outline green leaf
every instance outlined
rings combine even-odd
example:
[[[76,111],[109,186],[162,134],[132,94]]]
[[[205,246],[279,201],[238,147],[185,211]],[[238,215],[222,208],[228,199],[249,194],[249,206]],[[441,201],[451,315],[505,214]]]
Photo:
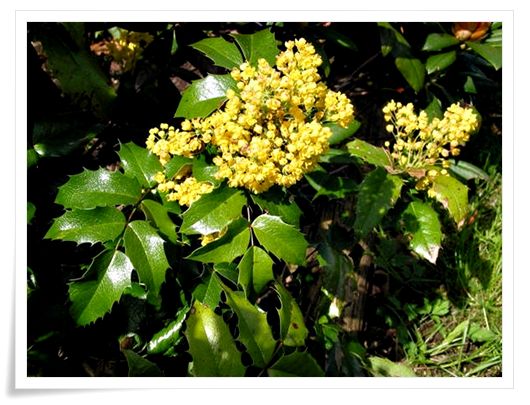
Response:
[[[354,230],[361,239],[365,237],[374,227],[378,225],[388,210],[393,207],[399,197],[403,183],[400,177],[388,174],[385,170],[378,168],[368,174],[360,185],[356,209],[356,217],[354,225]]]
[[[449,171],[462,178],[466,180],[470,180],[476,178],[484,180],[488,180],[489,176],[483,170],[476,166],[468,162],[460,160],[461,161],[456,161],[453,159],[449,159],[450,166],[448,168]]]
[[[187,259],[198,261],[205,263],[214,263],[231,262],[236,258],[244,254],[248,246],[250,239],[249,223],[244,218],[240,218],[229,224],[226,233],[221,237],[197,249],[190,254]]]
[[[34,149],[39,156],[50,157],[56,157],[65,156],[79,149],[95,137],[103,130],[103,125],[94,122],[94,117],[86,113],[72,112],[66,113],[58,113],[36,121],[33,127],[33,141]]]
[[[191,314],[186,322],[186,329],[185,333],[189,346],[189,351],[192,357],[193,363],[192,373],[196,376],[223,377],[233,376],[240,377],[245,374],[245,368],[241,361],[241,354],[237,349],[228,327],[224,322],[222,317],[216,314],[207,306],[197,301],[193,305]]]
[[[281,305],[278,311],[280,322],[280,338],[285,346],[304,346],[309,332],[305,325],[303,315],[298,305],[291,295],[281,283],[275,283],[275,288],[278,293]]]
[[[238,277],[239,275],[237,269],[237,265],[234,263],[218,263],[214,264],[213,268],[215,272],[223,277],[227,281],[231,282],[236,287],[238,283]]]
[[[429,121],[431,121],[435,118],[443,119],[442,105],[440,100],[435,96],[433,96],[432,100],[424,111],[426,112],[429,118]]]
[[[154,178],[157,172],[161,172],[163,168],[157,156],[151,153],[146,149],[138,146],[130,141],[129,143],[120,145],[120,149],[118,153],[122,163],[125,175],[135,178],[143,187],[152,187],[157,184]]]
[[[466,93],[473,94],[477,94],[477,90],[473,79],[472,76],[468,75],[464,84],[464,90]]]
[[[267,321],[267,314],[249,302],[241,292],[235,292],[225,286],[223,286],[227,299],[227,303],[232,309],[237,316],[239,333],[238,340],[240,340],[246,348],[248,353],[252,359],[255,366],[263,368],[268,364],[272,357],[277,343],[273,337],[271,329]]]
[[[105,252],[97,257],[91,265],[88,272],[89,274],[93,272],[97,273],[97,280],[71,283],[69,287],[69,296],[72,304],[70,311],[74,319],[78,325],[83,326],[88,324],[102,317],[111,310],[114,303],[120,300],[122,294],[126,288],[131,286],[131,275],[133,267],[128,257],[119,250]]]
[[[251,246],[247,251],[241,260],[237,268],[239,273],[238,284],[241,285],[247,297],[251,295],[251,290],[259,294],[268,283],[274,279],[272,267],[273,267],[273,261],[265,251],[256,246]]]
[[[230,89],[237,90],[236,83],[234,79],[229,74],[225,75],[218,75],[210,74],[205,78],[194,81],[183,93],[174,117],[193,118],[201,118],[206,117],[221,106],[226,99],[226,92]]]
[[[324,377],[324,372],[313,357],[307,352],[295,352],[283,356],[270,367],[267,372],[270,377]]]
[[[145,221],[137,220],[128,224],[124,236],[124,241],[125,251],[133,264],[135,269],[138,273],[140,281],[146,285],[148,289],[148,300],[153,303],[156,303],[160,288],[165,279],[166,270],[170,267],[166,257],[164,249],[164,241],[150,225]]]
[[[414,371],[407,366],[403,364],[395,363],[385,358],[377,357],[368,357],[368,366],[373,375],[377,377],[416,377]]]
[[[425,78],[425,67],[419,59],[410,57],[404,57],[400,56],[395,59],[395,64],[398,69],[411,87],[415,90],[416,93],[420,91],[423,87]]]
[[[329,27],[321,29],[321,32],[326,38],[340,46],[354,52],[358,51],[358,48],[353,40],[349,37]]]
[[[502,66],[502,46],[495,46],[481,43],[473,42],[466,42],[467,46],[487,61],[495,70],[499,70]]]
[[[318,168],[304,176],[308,182],[317,192],[313,198],[313,200],[320,196],[328,196],[331,198],[335,198],[339,199],[344,198],[352,193],[356,187],[356,183],[351,179],[329,174],[327,171],[322,168]]]
[[[346,145],[350,154],[357,157],[362,159],[367,162],[373,165],[381,167],[391,167],[392,163],[388,155],[383,148],[377,147],[367,142],[363,141],[359,139],[355,139],[354,141],[350,142]]]
[[[270,66],[274,66],[276,62],[276,56],[278,55],[279,51],[274,35],[270,31],[269,29],[265,29],[252,34],[230,34],[234,38],[241,49],[246,60],[253,66],[257,66],[258,61],[261,57],[268,62]]]
[[[40,157],[36,150],[32,148],[28,149],[27,150],[27,168],[29,169],[36,165],[37,165],[38,162]]]
[[[306,251],[308,244],[301,232],[294,227],[282,221],[280,217],[263,214],[258,217],[253,221],[252,226],[253,231],[262,246],[277,257],[289,263],[301,265],[305,264],[306,260]]]
[[[442,53],[435,55],[430,56],[426,61],[425,68],[428,74],[430,74],[441,71],[445,69],[451,65],[456,61],[456,51],[449,51],[451,52]]]
[[[437,259],[442,237],[441,226],[436,211],[428,204],[417,201],[413,201],[406,208],[402,215],[406,234],[410,235],[410,248],[421,257],[434,264]]]
[[[163,377],[164,375],[160,369],[152,362],[139,355],[131,350],[124,350],[123,352],[126,358],[129,370],[128,373],[128,377]]]
[[[434,192],[435,198],[448,210],[449,214],[454,220],[458,227],[462,225],[468,213],[468,188],[463,184],[451,176],[447,176],[439,175],[434,178],[431,188],[432,192]]]
[[[192,172],[193,176],[199,181],[204,181],[209,182],[215,186],[219,185],[222,181],[216,178],[215,175],[219,168],[215,165],[207,163],[204,154],[198,156],[193,159]]]
[[[42,26],[38,35],[46,55],[47,68],[63,92],[82,107],[88,107],[101,117],[107,117],[111,109],[111,105],[116,97],[116,93],[106,76],[99,66],[96,58],[89,52],[88,48],[79,47],[63,25],[52,23]],[[88,100],[90,106],[86,106]]]
[[[36,206],[32,203],[31,202],[27,202],[27,224],[31,224],[32,221],[35,215],[36,210]]]
[[[234,43],[226,41],[225,39],[218,37],[220,38],[207,38],[190,45],[192,47],[200,51],[213,61],[215,65],[229,69],[237,67],[243,63],[242,56],[238,48]]]
[[[186,157],[177,155],[172,157],[172,159],[164,166],[165,170],[166,177],[169,179],[173,178],[177,174],[186,166],[191,166],[194,160]]]
[[[203,195],[200,199],[193,203],[190,208],[183,213],[183,222],[180,231],[187,234],[200,234],[205,235],[220,231],[235,219],[241,216],[242,209],[246,202],[244,194],[239,190],[227,187],[221,187],[208,194]]]
[[[172,242],[176,243],[177,239],[176,226],[169,216],[168,211],[166,207],[152,200],[143,200],[141,204],[141,208],[147,218],[152,224],[155,227]]]
[[[180,342],[183,336],[180,332],[184,324],[185,319],[191,309],[187,306],[186,306],[178,311],[174,320],[170,322],[167,326],[162,329],[153,336],[147,345],[147,352],[150,354],[163,354],[167,352]]]
[[[300,218],[302,212],[298,205],[294,200],[294,197],[289,195],[276,186],[263,193],[257,194],[251,194],[251,198],[255,204],[256,204],[266,213],[276,216],[278,216],[285,222],[291,225],[298,227]]]
[[[357,159],[353,156],[348,151],[341,149],[330,148],[330,149],[319,157],[319,162],[322,163],[345,164],[352,164],[357,162]]]
[[[358,131],[361,126],[361,122],[354,119],[350,123],[346,128],[345,128],[340,125],[336,123],[328,123],[324,125],[332,130],[332,134],[328,141],[329,145],[334,145],[340,143],[353,135]]]
[[[210,274],[195,288],[192,294],[193,298],[198,301],[209,307],[210,309],[215,310],[219,303],[220,302],[222,289],[219,279],[212,274]]]
[[[396,55],[399,55],[409,51],[410,45],[399,31],[394,28],[390,23],[386,22],[379,22],[377,24],[379,28],[381,44],[381,49],[383,56],[387,55],[391,52]]]
[[[459,44],[459,41],[452,35],[444,33],[430,33],[427,37],[425,42],[421,50],[428,51],[438,51],[446,48],[452,46]]]
[[[125,217],[122,212],[115,208],[107,207],[100,207],[90,210],[77,210],[67,211],[60,217],[56,218],[44,238],[49,239],[72,241],[78,244],[104,242],[114,239],[121,234],[126,224]]]
[[[140,198],[142,194],[141,188],[136,180],[128,177],[119,172],[111,172],[101,168],[96,171],[92,171],[86,170],[79,174],[71,176],[67,182],[59,188],[55,202],[62,205],[66,208],[91,209],[100,206],[113,206],[121,204],[130,205],[135,204]]]

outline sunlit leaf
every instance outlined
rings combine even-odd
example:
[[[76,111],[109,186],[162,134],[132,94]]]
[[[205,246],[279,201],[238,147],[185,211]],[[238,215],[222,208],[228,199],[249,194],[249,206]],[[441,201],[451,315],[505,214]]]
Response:
[[[354,141],[350,142],[346,145],[350,154],[360,158],[367,162],[376,166],[383,167],[388,167],[392,166],[392,162],[391,162],[389,157],[383,148],[378,147],[374,146],[367,142],[363,141],[359,139],[355,139]]]
[[[186,306],[178,311],[174,320],[169,323],[169,324],[154,335],[149,342],[147,346],[147,352],[150,354],[163,354],[179,343],[183,336],[181,332],[185,319],[189,312],[190,308]]]
[[[324,372],[313,357],[307,352],[295,352],[283,356],[271,366],[268,368],[267,372],[270,377],[324,377]]]
[[[125,144],[121,144],[118,154],[122,163],[125,175],[133,177],[144,187],[151,187],[155,185],[154,177],[156,173],[162,171],[162,166],[157,156],[151,153],[146,149],[138,146],[131,142]]]
[[[284,346],[304,346],[309,332],[305,325],[303,315],[298,305],[291,295],[281,283],[275,283],[275,289],[278,293],[280,300],[281,306],[278,310],[280,321],[280,337]]]
[[[484,44],[476,42],[466,42],[467,46],[477,53],[493,66],[495,70],[499,70],[502,66],[502,46],[495,46],[488,44]]]
[[[434,264],[437,259],[442,237],[441,226],[436,211],[428,204],[417,201],[413,201],[406,208],[402,215],[406,234],[410,237],[410,248],[421,257]]]
[[[253,66],[257,66],[258,60],[262,58],[268,62],[270,66],[274,66],[276,61],[276,56],[279,52],[278,46],[275,39],[274,34],[272,34],[268,28],[251,34],[232,34],[241,49],[246,60]]]
[[[436,199],[442,204],[444,208],[448,210],[449,214],[458,226],[461,226],[469,211],[468,202],[468,188],[463,184],[451,176],[446,176],[438,175],[433,180],[431,189]]]
[[[220,38],[207,38],[192,44],[190,46],[200,51],[213,61],[215,65],[229,69],[239,66],[243,61],[241,53],[235,44],[219,37]]]
[[[242,286],[247,296],[253,291],[256,293],[260,293],[267,284],[274,279],[272,268],[273,266],[273,261],[265,251],[256,246],[252,246],[247,251],[241,260],[237,268],[239,273],[238,284]]]
[[[185,335],[189,345],[189,351],[191,355],[193,363],[192,373],[196,376],[211,377],[227,377],[231,376],[240,377],[245,374],[245,368],[241,361],[241,354],[237,349],[228,327],[221,316],[215,314],[213,310],[200,302],[196,301],[193,306],[191,314],[186,322],[186,328]]]

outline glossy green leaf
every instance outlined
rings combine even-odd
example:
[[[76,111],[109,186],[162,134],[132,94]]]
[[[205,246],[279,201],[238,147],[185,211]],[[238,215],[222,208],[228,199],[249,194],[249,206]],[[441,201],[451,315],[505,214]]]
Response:
[[[99,134],[104,129],[103,125],[94,122],[94,117],[90,114],[75,112],[57,113],[36,121],[33,127],[33,147],[39,156],[50,157],[58,157],[68,155],[75,151],[80,149]]]
[[[147,352],[150,354],[163,354],[167,352],[180,342],[183,336],[180,331],[184,325],[184,322],[189,312],[190,308],[186,306],[178,311],[173,321],[172,321],[165,327],[155,334],[147,344]]]
[[[63,92],[70,98],[82,106],[86,106],[87,100],[90,104],[91,108],[99,117],[107,117],[116,96],[116,92],[105,74],[99,66],[97,60],[87,47],[81,47],[77,45],[71,36],[71,31],[66,30],[64,26],[56,23],[43,25],[38,36],[43,46],[43,50],[46,54],[47,68]]]
[[[205,78],[193,81],[191,85],[184,91],[176,112],[174,117],[191,118],[206,117],[211,114],[214,110],[218,109],[226,99],[226,92],[230,89],[237,90],[236,83],[234,79],[229,74],[225,75],[218,75],[210,74]]]
[[[232,309],[237,316],[239,333],[238,340],[240,340],[246,348],[248,353],[252,359],[255,366],[263,368],[268,364],[272,357],[277,343],[273,337],[271,329],[267,321],[267,314],[257,307],[251,304],[244,296],[242,292],[235,292],[225,286],[223,288],[227,298],[227,303]]]
[[[270,377],[324,377],[324,372],[313,357],[307,352],[295,352],[283,356],[271,366],[268,368],[267,372]]]
[[[221,299],[222,287],[219,279],[212,274],[210,274],[195,288],[192,294],[194,299],[201,302],[213,310],[217,307]]]
[[[173,178],[177,174],[186,166],[191,166],[193,162],[193,159],[182,156],[177,155],[172,157],[170,161],[164,166],[165,170],[166,177],[169,179]]]
[[[349,125],[345,128],[338,124],[334,123],[329,123],[324,125],[332,130],[332,134],[328,141],[330,145],[335,145],[340,143],[348,138],[352,136],[359,130],[361,126],[360,122],[354,119],[350,123]]]
[[[252,224],[252,228],[258,240],[262,246],[277,257],[289,263],[301,265],[305,264],[306,260],[306,251],[308,244],[301,232],[294,227],[282,221],[280,217],[263,214],[256,218]]]
[[[62,205],[66,208],[91,209],[100,206],[104,206],[108,207],[122,204],[129,205],[135,204],[140,199],[142,192],[140,185],[136,180],[128,177],[119,172],[111,172],[101,168],[95,171],[86,170],[79,174],[71,176],[67,182],[59,188],[55,202]]]
[[[467,46],[483,58],[493,66],[495,70],[499,70],[502,66],[502,46],[494,46],[489,44],[485,44],[476,42],[466,42]]]
[[[36,210],[36,206],[32,203],[31,202],[27,202],[27,224],[30,224],[32,221],[35,215]]]
[[[118,250],[106,252],[97,257],[91,265],[88,273],[97,273],[97,280],[70,283],[69,290],[69,296],[72,303],[70,310],[72,316],[78,325],[83,326],[89,324],[102,317],[111,310],[114,303],[120,300],[122,294],[127,287],[131,286],[131,275],[133,267],[128,257]]]
[[[263,193],[257,194],[251,194],[251,197],[254,203],[258,205],[264,212],[271,215],[278,216],[285,222],[294,226],[298,227],[302,213],[302,212],[292,195],[290,196],[279,188],[274,187]]]
[[[237,268],[239,274],[238,279],[238,283],[244,290],[247,297],[251,294],[252,291],[259,294],[268,283],[274,279],[272,267],[273,267],[273,261],[265,251],[256,246],[252,246],[247,251],[241,260]]]
[[[129,371],[128,372],[128,377],[163,377],[164,375],[161,371],[156,364],[148,360],[131,350],[124,350],[123,352],[126,358],[128,366]]]
[[[354,229],[359,238],[363,238],[376,226],[380,223],[382,219],[389,209],[393,207],[399,197],[403,183],[400,177],[388,174],[385,170],[378,168],[368,174],[360,185],[356,209],[356,217],[354,225]]]
[[[206,162],[205,156],[203,154],[198,156],[193,159],[192,170],[193,177],[195,177],[199,181],[204,181],[209,182],[215,186],[221,184],[221,180],[217,179],[215,176],[218,170],[217,166]]]
[[[285,346],[304,346],[309,332],[305,325],[303,315],[298,305],[291,295],[281,283],[275,283],[275,289],[278,293],[280,300],[281,306],[278,310],[280,321],[280,338]]]
[[[420,91],[423,87],[425,79],[425,67],[419,59],[411,57],[404,57],[400,56],[395,59],[395,64],[398,69],[406,80],[409,85],[414,89],[416,93]]]
[[[158,234],[154,228],[146,221],[137,220],[128,224],[124,236],[124,241],[125,251],[133,264],[135,269],[138,273],[140,281],[146,285],[148,289],[148,298],[151,302],[156,303],[162,283],[165,281],[165,274],[169,266],[164,249],[164,241]]]
[[[344,198],[352,193],[356,187],[356,183],[351,179],[330,174],[322,168],[317,168],[304,176],[308,182],[317,192],[313,198],[314,199],[320,196],[326,196],[339,199]]]
[[[44,238],[58,240],[73,241],[78,244],[104,242],[115,238],[121,234],[126,224],[125,217],[121,211],[111,207],[100,207],[89,210],[77,210],[67,211],[61,216],[56,218]]]
[[[459,44],[459,41],[452,35],[444,33],[430,33],[427,37],[425,42],[421,50],[428,51],[438,51],[446,48],[452,46]]]
[[[253,66],[257,66],[258,60],[262,58],[268,62],[270,66],[274,66],[276,62],[276,57],[279,52],[278,46],[275,39],[274,34],[273,35],[268,28],[251,34],[230,34],[234,38],[241,49],[246,60]]]
[[[385,358],[377,357],[369,357],[368,360],[369,369],[375,377],[416,377],[414,371],[407,366],[403,364],[393,362]]]
[[[227,281],[231,282],[236,287],[238,283],[238,277],[237,264],[233,263],[218,263],[214,264],[213,268],[216,273],[221,276]]]
[[[205,263],[214,263],[231,262],[236,258],[244,254],[248,246],[250,239],[250,232],[248,223],[244,218],[240,218],[229,224],[226,233],[221,237],[197,249],[190,254],[187,259],[198,261]]]
[[[468,188],[463,184],[451,176],[445,176],[439,175],[434,178],[431,188],[432,192],[434,192],[435,197],[448,211],[450,215],[459,227],[462,225],[469,211],[468,202]]]
[[[183,222],[180,231],[187,234],[200,234],[205,235],[220,231],[235,219],[241,216],[242,209],[246,202],[246,198],[242,192],[236,189],[227,187],[221,187],[208,194],[203,195],[200,199],[192,204],[190,208],[183,213]]]
[[[227,377],[231,376],[240,377],[245,374],[245,368],[241,361],[241,354],[237,349],[228,327],[221,316],[215,314],[213,310],[200,302],[196,301],[193,306],[191,314],[186,322],[186,328],[185,335],[189,345],[189,349],[193,362],[192,374],[196,376],[211,377]]]
[[[237,67],[243,63],[243,58],[236,44],[229,42],[222,38],[218,37],[219,38],[207,38],[192,44],[190,46],[200,51],[214,62],[215,65],[229,69]]]
[[[122,163],[125,175],[135,178],[143,187],[152,187],[156,184],[154,177],[157,172],[161,172],[163,169],[157,156],[149,152],[147,149],[140,147],[130,141],[129,143],[120,145],[120,149],[118,153]]]
[[[456,161],[453,159],[449,159],[450,166],[448,168],[449,171],[462,178],[466,180],[470,180],[476,178],[484,180],[488,180],[489,178],[488,174],[478,167],[468,162],[460,160],[461,161]]]
[[[169,216],[167,208],[159,203],[152,200],[143,200],[141,204],[141,208],[147,218],[155,228],[156,228],[172,242],[175,243],[177,240],[176,225]]]
[[[362,159],[367,162],[373,165],[381,167],[390,167],[392,164],[389,157],[383,148],[374,146],[367,142],[363,141],[359,139],[355,139],[354,141],[350,142],[346,145],[350,154],[357,157]]]
[[[428,204],[417,201],[413,201],[406,208],[402,215],[405,229],[405,233],[409,235],[410,239],[410,248],[420,256],[434,264],[436,262],[441,244],[442,233],[441,232],[441,226],[436,211]]]
[[[425,68],[428,74],[430,74],[441,71],[447,68],[451,65],[456,61],[456,51],[449,51],[451,52],[442,53],[430,56],[426,61]]]

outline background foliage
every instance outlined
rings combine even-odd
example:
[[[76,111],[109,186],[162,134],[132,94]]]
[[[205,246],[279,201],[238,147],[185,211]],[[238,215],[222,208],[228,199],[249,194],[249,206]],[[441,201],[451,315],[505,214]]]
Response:
[[[28,325],[28,374],[39,376],[148,376],[220,375],[229,376],[501,375],[501,81],[502,27],[497,22],[488,27],[430,23],[391,24],[387,23],[241,23],[34,23],[28,29]],[[186,210],[149,192],[161,163],[144,149],[148,129],[160,122],[179,122],[180,117],[206,116],[219,107],[233,83],[226,70],[245,60],[255,63],[260,56],[274,62],[278,42],[302,36],[316,45],[323,58],[322,73],[331,88],[348,94],[358,110],[356,121],[345,129],[333,128],[332,149],[322,157],[320,167],[286,192],[278,188],[257,196],[222,185]],[[381,109],[390,98],[413,103],[435,117],[454,101],[473,105],[481,114],[482,126],[451,168],[452,175],[466,185],[438,184],[438,189],[448,201],[449,216],[442,205],[430,203],[405,185],[400,177],[383,170],[387,158],[379,147],[387,140]],[[148,33],[131,52],[111,48],[133,32]],[[196,178],[213,180],[208,160],[195,159],[191,167]],[[201,247],[197,235],[227,229],[217,241]],[[177,158],[168,168],[176,173],[191,162]],[[463,193],[464,186],[467,209],[460,209]]]

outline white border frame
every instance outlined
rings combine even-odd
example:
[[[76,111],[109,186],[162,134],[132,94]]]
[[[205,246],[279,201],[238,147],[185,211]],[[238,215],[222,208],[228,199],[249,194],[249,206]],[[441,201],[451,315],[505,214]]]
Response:
[[[514,20],[513,11],[432,11],[413,11],[393,10],[373,11],[327,10],[304,11],[298,10],[229,11],[225,9],[203,11],[147,11],[98,10],[82,11],[16,11],[16,105],[16,190],[15,279],[16,283],[15,388],[22,389],[153,388],[290,388],[317,389],[363,388],[406,389],[410,388],[481,389],[514,387],[513,358],[514,320],[514,297],[513,234],[513,216],[514,194],[513,183],[514,169],[510,162],[514,153],[513,133],[514,61]],[[503,376],[496,378],[336,378],[329,377],[321,378],[262,379],[252,378],[179,378],[175,377],[155,378],[135,378],[27,377],[26,349],[27,325],[26,280],[27,248],[26,204],[27,198],[26,160],[27,72],[26,50],[27,38],[26,23],[44,21],[276,21],[332,21],[341,22],[356,21],[360,22],[377,21],[503,21],[503,196]]]

